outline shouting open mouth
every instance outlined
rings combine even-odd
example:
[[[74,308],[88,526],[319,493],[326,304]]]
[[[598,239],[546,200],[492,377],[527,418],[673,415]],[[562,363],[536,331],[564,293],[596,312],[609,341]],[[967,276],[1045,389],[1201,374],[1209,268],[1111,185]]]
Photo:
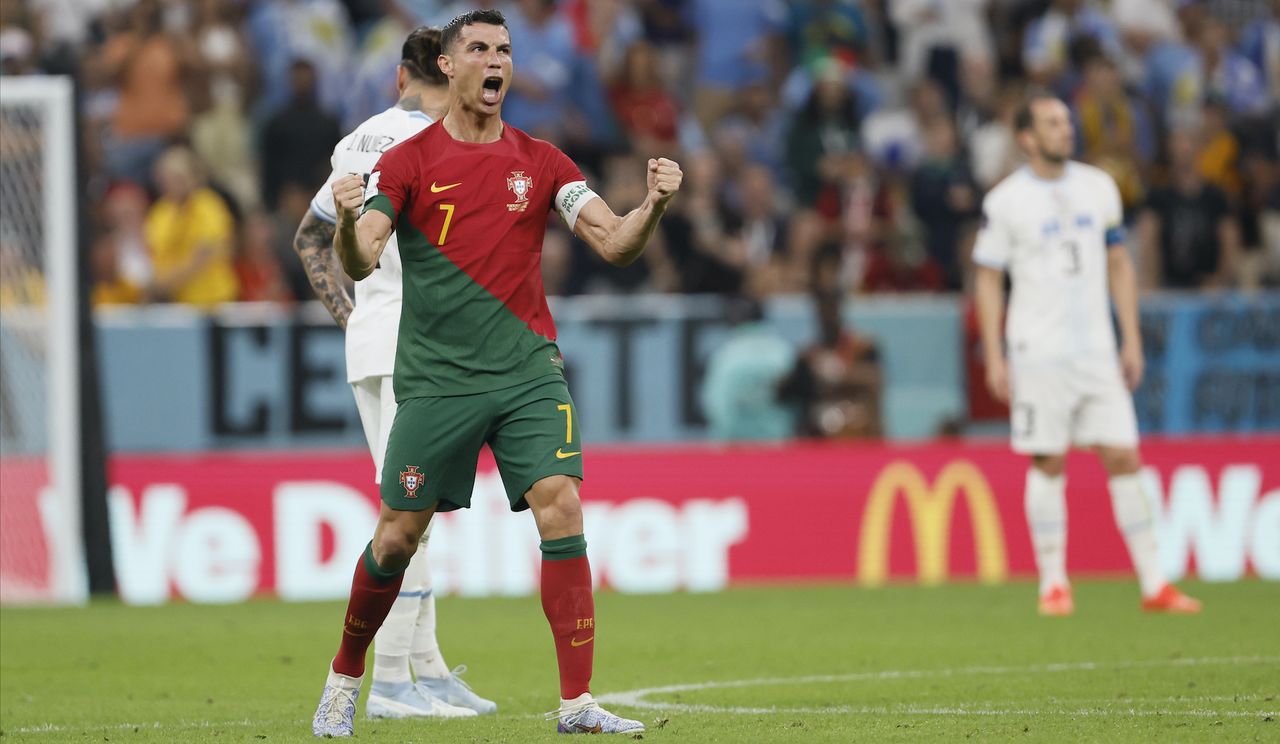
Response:
[[[484,103],[491,105],[496,105],[500,99],[503,81],[501,77],[497,76],[489,76],[483,81],[481,98]]]

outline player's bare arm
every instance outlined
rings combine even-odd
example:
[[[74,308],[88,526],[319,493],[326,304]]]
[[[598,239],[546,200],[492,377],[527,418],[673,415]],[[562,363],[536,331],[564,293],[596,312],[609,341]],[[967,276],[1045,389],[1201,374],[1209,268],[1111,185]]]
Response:
[[[300,258],[312,287],[318,298],[324,305],[339,327],[345,329],[353,307],[352,300],[342,276],[342,270],[333,250],[335,227],[308,211],[298,229],[293,242],[293,248]]]
[[[393,232],[392,222],[387,216],[375,210],[359,214],[364,198],[364,183],[361,175],[351,174],[335,180],[332,186],[337,222],[333,243],[334,249],[346,274],[358,281],[368,276],[375,268]]]
[[[602,199],[594,199],[583,207],[574,226],[574,233],[612,265],[624,267],[635,261],[643,252],[667,206],[681,185],[683,174],[677,162],[665,158],[649,159],[647,175],[648,194],[641,205],[624,216],[618,217]]]
[[[1003,351],[1001,321],[1005,302],[1004,291],[1004,270],[978,265],[976,269],[975,286],[975,298],[985,362],[987,387],[997,400],[1007,403],[1010,396],[1007,366]]]
[[[1127,249],[1122,243],[1108,247],[1108,282],[1121,336],[1120,359],[1125,380],[1130,390],[1136,389],[1142,380],[1145,364],[1140,331],[1136,272]]]

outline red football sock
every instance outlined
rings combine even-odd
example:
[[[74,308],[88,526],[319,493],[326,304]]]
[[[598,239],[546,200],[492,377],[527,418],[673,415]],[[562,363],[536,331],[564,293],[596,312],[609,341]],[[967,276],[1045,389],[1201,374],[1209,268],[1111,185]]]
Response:
[[[383,623],[399,593],[403,578],[404,568],[393,572],[382,569],[373,559],[371,542],[358,562],[355,572],[339,650],[332,663],[333,672],[352,677],[360,677],[364,675],[366,653],[377,631]]]
[[[582,535],[542,542],[541,602],[553,633],[559,669],[561,698],[569,700],[588,692],[592,673],[595,632],[595,621],[590,568],[586,554],[586,542]]]

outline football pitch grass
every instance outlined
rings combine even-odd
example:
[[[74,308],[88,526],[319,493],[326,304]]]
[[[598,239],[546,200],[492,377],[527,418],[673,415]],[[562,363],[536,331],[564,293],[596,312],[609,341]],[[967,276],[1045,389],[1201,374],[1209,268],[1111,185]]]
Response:
[[[1184,584],[1207,605],[1199,617],[1152,616],[1140,613],[1132,581],[1077,582],[1075,617],[1046,619],[1035,616],[1033,585],[857,588],[846,586],[759,587],[712,594],[644,596],[598,595],[595,691],[615,711],[646,722],[643,739],[656,742],[1107,741],[1280,741],[1280,583]],[[135,608],[102,601],[83,609],[3,609],[0,616],[0,742],[310,742],[310,720],[339,631],[342,604],[259,601],[241,605]],[[366,721],[361,697],[357,742],[533,742],[559,739],[541,714],[556,704],[555,659],[538,599],[440,599],[440,636],[447,661],[471,667],[464,679],[500,705],[498,715],[453,721]]]

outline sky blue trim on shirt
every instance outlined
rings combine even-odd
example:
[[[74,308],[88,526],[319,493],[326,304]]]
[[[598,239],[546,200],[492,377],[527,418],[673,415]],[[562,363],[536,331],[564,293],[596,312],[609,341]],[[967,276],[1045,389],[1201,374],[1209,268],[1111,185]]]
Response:
[[[430,596],[432,592],[430,589],[425,591],[418,591],[400,592],[397,597],[406,598],[421,598]]]
[[[1034,181],[1045,184],[1056,184],[1064,182],[1068,175],[1069,170],[1071,170],[1073,161],[1067,161],[1064,165],[1062,175],[1055,179],[1047,179],[1040,176],[1032,169],[1030,165],[1022,165],[1021,170]]]
[[[1127,237],[1125,227],[1121,225],[1108,228],[1105,233],[1105,244],[1109,247],[1125,244]]]
[[[424,113],[420,111],[409,111],[408,114],[410,118],[419,118],[431,123],[434,121]]]
[[[316,217],[329,224],[336,225],[336,216],[328,214],[316,205],[314,201],[310,205],[310,210]]]

